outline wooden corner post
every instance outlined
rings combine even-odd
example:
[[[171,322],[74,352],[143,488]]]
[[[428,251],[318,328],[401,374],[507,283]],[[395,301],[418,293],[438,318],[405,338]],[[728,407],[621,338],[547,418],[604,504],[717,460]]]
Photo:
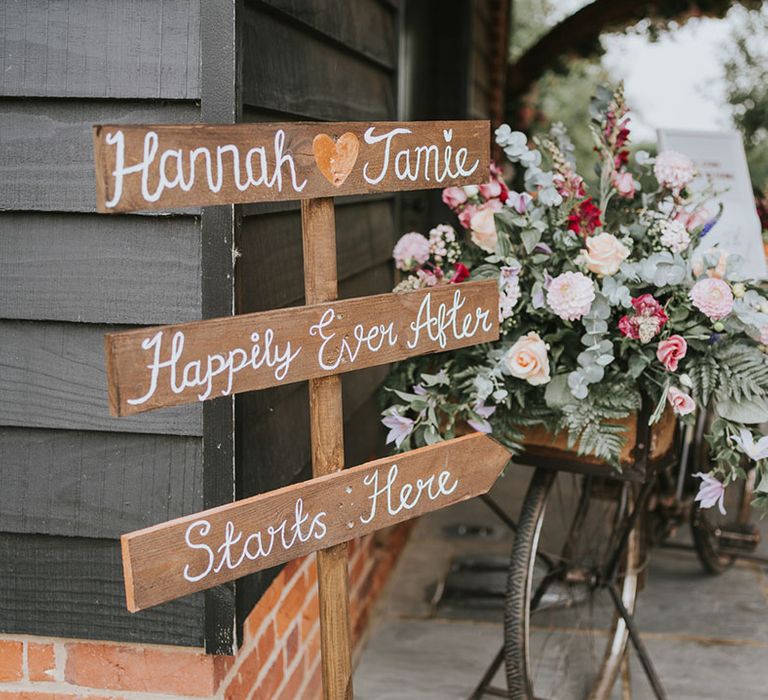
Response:
[[[317,552],[318,583],[323,689],[325,700],[352,700],[352,652],[349,610],[348,579],[348,550],[346,542]],[[301,203],[301,213],[306,304],[334,301],[338,295],[335,218],[333,198],[304,199]],[[338,375],[309,379],[309,402],[311,434],[312,471],[315,478],[341,470],[344,465],[343,415],[341,379]]]

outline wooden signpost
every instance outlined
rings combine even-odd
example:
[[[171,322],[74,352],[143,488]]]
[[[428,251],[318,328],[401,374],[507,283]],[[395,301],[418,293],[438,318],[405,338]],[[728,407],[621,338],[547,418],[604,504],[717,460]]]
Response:
[[[507,450],[483,434],[477,433],[347,469],[124,535],[122,541],[128,609],[136,611],[261,570],[478,495],[488,491],[509,459]]]
[[[497,296],[496,280],[437,287],[405,294],[387,294],[169,326],[149,328],[106,335],[105,343],[110,391],[110,404],[113,415],[125,415],[171,405],[203,400],[394,362],[404,358],[486,342],[498,338],[498,317],[493,311]]]
[[[416,292],[337,301],[336,247],[333,196],[482,184],[489,170],[490,127],[487,121],[449,122],[314,123],[157,126],[98,125],[93,128],[98,210],[103,213],[278,200],[301,200],[306,307],[111,334],[105,338],[110,409],[117,416],[309,379],[313,480],[123,535],[122,546],[128,608],[135,611],[317,551],[323,685],[325,700],[348,700],[352,695],[346,541],[370,532],[488,491],[507,461],[509,453],[485,434],[470,435],[345,470],[340,373],[420,355],[499,339],[497,281],[446,285]]]

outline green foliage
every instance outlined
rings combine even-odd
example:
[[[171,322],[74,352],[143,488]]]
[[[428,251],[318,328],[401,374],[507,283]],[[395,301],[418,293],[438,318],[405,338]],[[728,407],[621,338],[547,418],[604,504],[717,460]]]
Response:
[[[761,11],[743,12],[736,15],[737,23],[729,38],[729,56],[724,65],[724,76],[727,87],[726,98],[731,107],[734,125],[743,134],[753,185],[757,191],[764,191],[768,186],[768,9],[764,7]]]

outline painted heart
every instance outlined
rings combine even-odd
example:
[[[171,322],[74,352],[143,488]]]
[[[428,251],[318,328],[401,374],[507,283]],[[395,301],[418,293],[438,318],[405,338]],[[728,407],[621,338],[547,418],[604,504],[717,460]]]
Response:
[[[331,137],[325,134],[318,134],[313,141],[313,152],[318,168],[327,180],[336,187],[340,187],[345,182],[356,162],[359,151],[359,141],[355,133],[347,132],[334,141]]]

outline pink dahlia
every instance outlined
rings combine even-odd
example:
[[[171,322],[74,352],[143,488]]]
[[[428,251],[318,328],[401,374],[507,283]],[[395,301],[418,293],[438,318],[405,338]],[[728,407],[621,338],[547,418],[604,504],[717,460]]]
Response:
[[[393,255],[397,268],[401,270],[409,270],[416,266],[423,264],[429,259],[430,249],[430,245],[428,239],[420,233],[415,232],[411,232],[402,236],[396,244],[393,251]]]
[[[695,168],[692,160],[686,156],[676,151],[668,150],[659,154],[656,158],[654,166],[654,174],[659,183],[664,187],[674,192],[678,192],[692,181],[695,176]]]
[[[547,291],[547,302],[556,315],[564,320],[571,321],[579,319],[589,312],[595,297],[594,285],[591,279],[580,272],[566,272],[559,275],[552,280]]]
[[[712,320],[719,320],[728,315],[732,309],[734,301],[734,297],[730,286],[720,278],[707,278],[698,280],[688,295],[695,307]]]

